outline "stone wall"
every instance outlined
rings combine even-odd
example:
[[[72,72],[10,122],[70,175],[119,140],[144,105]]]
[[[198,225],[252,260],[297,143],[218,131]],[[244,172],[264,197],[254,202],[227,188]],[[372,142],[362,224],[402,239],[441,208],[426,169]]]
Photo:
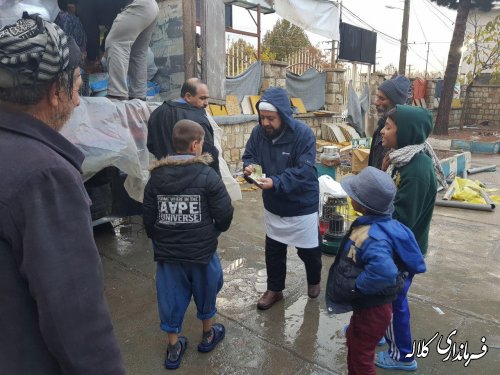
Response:
[[[223,131],[223,135],[221,145],[223,152],[223,158],[227,163],[231,172],[233,173],[241,170],[243,165],[242,158],[245,146],[250,136],[252,129],[258,124],[257,120],[253,120],[236,123],[223,123],[219,122],[219,125]],[[334,122],[333,117],[317,117],[313,115],[297,115],[295,118],[305,123],[311,128],[318,139],[321,138],[321,124]],[[214,120],[217,122],[218,118],[214,116]]]
[[[468,125],[477,124],[488,121],[492,125],[500,125],[500,85],[476,85],[478,84],[472,86],[467,99],[464,103],[464,125]]]
[[[460,121],[462,110],[461,108],[453,108],[450,110],[449,123],[449,128],[454,127],[459,127],[460,125]],[[433,119],[433,123],[435,123],[435,121],[437,114],[437,108],[431,108],[433,109],[428,109],[431,111]]]
[[[344,92],[345,69],[329,68],[325,69],[326,74],[325,103],[325,109],[333,112],[339,114],[344,104]]]
[[[262,95],[263,91],[264,91],[270,87],[280,87],[286,89],[286,71],[288,64],[287,62],[277,61],[267,61],[262,63],[261,82],[261,90],[260,94]]]

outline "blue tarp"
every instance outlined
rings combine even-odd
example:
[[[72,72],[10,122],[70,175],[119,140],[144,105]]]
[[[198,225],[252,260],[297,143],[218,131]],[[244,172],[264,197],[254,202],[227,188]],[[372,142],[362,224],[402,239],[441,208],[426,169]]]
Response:
[[[363,138],[365,135],[365,115],[368,111],[370,102],[369,97],[369,91],[368,86],[366,83],[363,90],[359,98],[353,87],[352,81],[350,81],[348,91],[348,116],[347,121]]]
[[[258,95],[261,85],[261,62],[257,61],[251,65],[247,70],[238,76],[234,77],[226,77],[225,90],[226,88],[226,95],[234,95],[238,97],[238,102],[241,102],[245,95]]]
[[[286,87],[290,97],[296,97],[301,98],[307,111],[312,111],[322,109],[325,104],[325,96],[326,74],[325,72],[319,73],[315,68],[310,68],[301,76],[288,72],[286,75]]]

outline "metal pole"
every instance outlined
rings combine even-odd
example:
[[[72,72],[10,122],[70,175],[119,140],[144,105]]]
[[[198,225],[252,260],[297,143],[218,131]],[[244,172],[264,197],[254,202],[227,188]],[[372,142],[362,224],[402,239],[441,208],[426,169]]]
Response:
[[[492,172],[496,171],[496,165],[488,165],[486,166],[473,168],[467,169],[467,173],[469,174],[473,174],[481,172]]]
[[[445,193],[442,199],[447,201],[450,200],[455,190],[455,184],[453,183],[449,186],[448,190]]]
[[[400,53],[399,66],[398,73],[405,76],[406,62],[407,53],[408,45],[408,33],[409,27],[410,5],[410,0],[405,0],[404,9],[402,28],[401,44]]]
[[[261,10],[260,5],[257,5],[257,36],[258,40],[257,51],[257,58],[259,62],[261,59]]]
[[[474,204],[457,201],[436,200],[435,203],[436,206],[441,206],[445,207],[458,208],[466,209],[492,212],[495,208],[491,206],[493,205],[485,204]]]
[[[427,79],[428,67],[429,52],[430,46],[430,42],[427,42],[427,53],[426,58],[425,75],[425,79]]]

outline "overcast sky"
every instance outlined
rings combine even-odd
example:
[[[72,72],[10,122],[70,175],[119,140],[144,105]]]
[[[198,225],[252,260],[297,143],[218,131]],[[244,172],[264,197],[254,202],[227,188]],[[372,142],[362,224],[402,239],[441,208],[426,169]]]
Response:
[[[411,70],[417,69],[424,72],[427,49],[425,42],[430,42],[429,63],[428,70],[444,72],[453,31],[456,12],[440,6],[429,0],[412,0],[410,8],[409,47],[407,58],[407,65],[411,64]],[[368,29],[376,29],[398,40],[401,38],[401,31],[404,1],[400,0],[343,0],[342,21]],[[377,37],[377,69],[379,70],[391,63],[398,67],[400,46],[399,42],[379,33]],[[256,27],[246,10],[233,6],[233,28],[256,32]],[[271,29],[279,18],[276,14],[262,15],[262,36]],[[330,48],[330,44],[324,43],[327,39],[311,33],[307,33],[312,43],[323,49]],[[243,37],[244,39],[256,45],[256,38]],[[239,39],[241,35],[227,34],[232,39]],[[364,24],[355,18],[352,12],[368,24]],[[393,7],[398,9],[390,9],[385,6]]]

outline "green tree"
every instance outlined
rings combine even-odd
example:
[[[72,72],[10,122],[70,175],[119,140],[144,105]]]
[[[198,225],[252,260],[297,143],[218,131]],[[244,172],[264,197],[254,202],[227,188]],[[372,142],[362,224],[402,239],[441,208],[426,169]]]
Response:
[[[240,74],[245,71],[248,67],[250,65],[257,60],[256,55],[256,51],[255,47],[251,44],[240,38],[238,40],[232,41],[226,53],[226,76],[235,76]]]
[[[264,48],[266,49],[263,48],[261,52],[261,60],[264,61],[271,61],[276,60],[276,53],[272,52],[271,51],[269,47]]]
[[[492,7],[493,0],[431,0],[441,6],[445,6],[451,9],[457,9],[457,13],[454,30],[448,56],[447,66],[445,72],[442,92],[439,104],[434,133],[440,135],[448,135],[448,130],[449,118],[453,95],[453,89],[457,78],[461,55],[461,49],[465,38],[466,24],[470,10],[474,8],[478,8],[483,11],[489,11]]]
[[[499,42],[500,38],[500,15],[497,15],[495,18],[484,25],[479,25],[477,18],[475,17],[471,19],[472,28],[472,32],[467,34],[464,45],[466,48],[464,55],[463,62],[469,65],[471,68],[466,74],[467,93],[469,91],[474,81],[478,78],[480,74],[487,70],[491,71],[491,83],[500,83],[500,46]]]
[[[466,88],[463,108],[460,121],[460,129],[467,120],[466,116],[468,107],[472,104],[469,101],[470,92],[473,84],[480,74],[488,70],[491,72],[491,77],[490,82],[494,84],[500,83],[500,15],[499,15],[484,25],[479,25],[477,17],[470,17],[470,22],[472,26],[472,32],[468,33],[464,45],[466,49],[464,53],[463,63],[469,64],[470,68],[466,74],[465,80]]]
[[[289,21],[280,18],[276,23],[271,31],[265,33],[262,44],[264,50],[268,48],[272,52],[276,54],[276,59],[279,60],[284,61],[287,56],[301,49],[302,48],[311,46],[311,44],[303,29],[290,23]]]

